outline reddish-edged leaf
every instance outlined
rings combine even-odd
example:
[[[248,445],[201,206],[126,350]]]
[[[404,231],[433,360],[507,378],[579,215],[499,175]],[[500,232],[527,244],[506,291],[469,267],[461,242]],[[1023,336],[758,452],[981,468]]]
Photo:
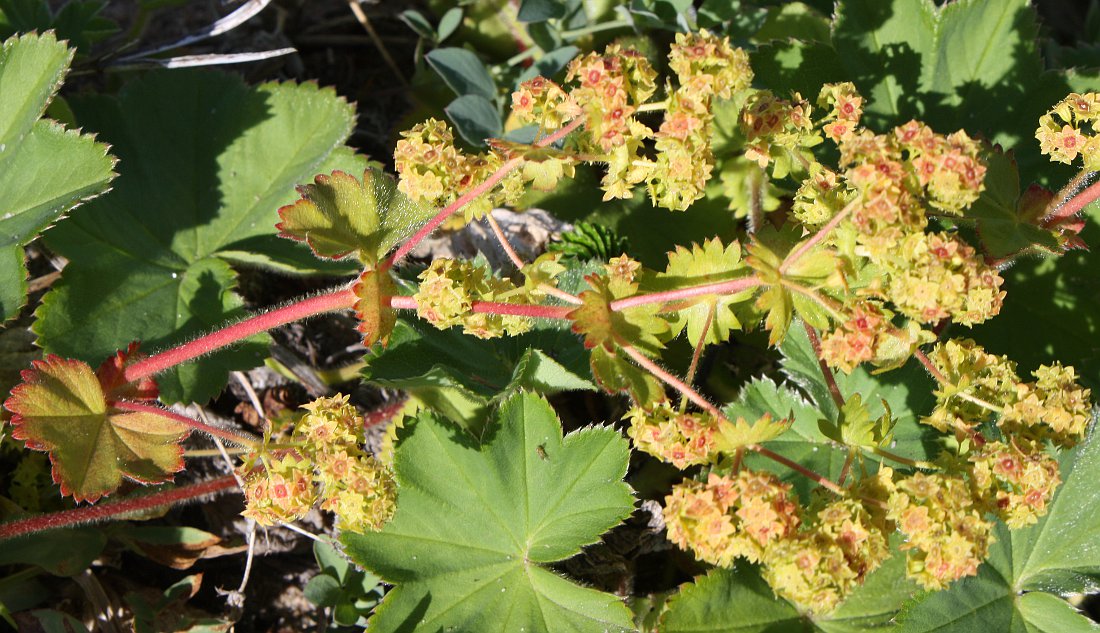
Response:
[[[1002,262],[1026,254],[1060,255],[1066,250],[1085,247],[1078,235],[1085,223],[1080,214],[1063,217],[1049,213],[1049,205],[1054,196],[1051,191],[1034,184],[1022,191],[1019,171],[1012,151],[1004,151],[997,145],[987,156],[987,172],[984,182],[985,188],[978,200],[964,213],[964,217],[975,221],[982,248],[989,261]]]
[[[298,187],[299,200],[278,210],[282,222],[276,225],[282,237],[306,242],[318,257],[338,259],[354,253],[361,261],[374,263],[396,244],[416,230],[422,222],[432,215],[432,211],[413,202],[397,189],[393,179],[377,170],[368,169],[360,180],[341,170],[316,176],[314,184]]]
[[[71,495],[77,501],[94,501],[118,488],[124,477],[142,483],[158,483],[170,481],[172,474],[183,468],[181,441],[189,434],[189,427],[154,414],[114,410],[109,406],[101,383],[90,367],[82,362],[49,355],[42,361],[35,361],[30,369],[23,372],[23,383],[15,387],[5,406],[12,414],[13,438],[23,440],[29,449],[49,452],[54,481],[60,485],[62,494]]]
[[[127,365],[134,360],[140,346],[140,342],[134,341],[129,344],[126,350],[120,350],[103,362],[96,372],[96,376],[106,396],[112,400],[122,399],[139,401],[146,400],[156,400],[159,394],[158,386],[152,377],[146,377],[134,383],[126,381],[124,377],[124,371]]]
[[[389,306],[389,298],[397,292],[392,279],[387,271],[366,269],[359,277],[352,289],[357,298],[354,308],[359,322],[358,329],[364,336],[364,345],[369,347],[380,340],[385,346],[396,323],[396,312]]]

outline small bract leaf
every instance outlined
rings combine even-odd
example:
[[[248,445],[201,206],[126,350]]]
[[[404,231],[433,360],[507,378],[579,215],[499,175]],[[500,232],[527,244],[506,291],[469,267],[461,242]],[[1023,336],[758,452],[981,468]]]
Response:
[[[716,449],[722,452],[731,453],[743,447],[768,441],[778,437],[790,429],[794,419],[787,419],[773,420],[770,414],[766,414],[750,424],[743,418],[738,418],[734,421],[724,421],[719,424],[718,435],[715,441]]]
[[[639,405],[644,406],[665,397],[664,387],[656,377],[636,366],[631,361],[601,347],[592,349],[590,362],[593,375],[600,387],[611,394],[626,393]]]
[[[667,285],[668,289],[727,281],[742,276],[746,266],[741,260],[741,249],[737,241],[725,246],[716,238],[701,244],[693,244],[691,249],[680,247],[669,253],[669,261],[665,272],[659,275],[658,282]],[[671,323],[675,335],[686,329],[688,339],[692,344],[702,340],[704,345],[721,343],[727,341],[731,331],[741,329],[741,324],[732,309],[733,305],[752,296],[754,289],[734,294],[717,294],[697,296],[676,304],[676,320]]]
[[[490,442],[479,446],[455,440],[454,429],[432,415],[420,416],[397,446],[395,464],[399,499],[395,516],[380,533],[346,534],[341,538],[353,560],[395,585],[370,621],[370,631],[392,631],[414,619],[417,630],[599,632],[632,630],[629,610],[614,596],[576,585],[543,566],[572,556],[631,513],[634,498],[624,482],[629,452],[625,439],[612,428],[586,428],[562,438],[561,425],[546,400],[530,394],[518,394],[502,404]]]
[[[362,181],[342,171],[336,171],[328,175],[316,175],[313,184],[299,186],[297,190],[301,197],[296,203],[279,208],[280,223],[275,226],[283,237],[307,242],[312,250],[320,257],[339,259],[357,251],[366,250],[366,255],[374,257],[368,246],[380,225],[378,203],[370,184],[378,172],[367,171]]]
[[[44,361],[36,361],[23,374],[24,382],[13,389],[4,406],[12,413],[13,438],[23,440],[29,449],[49,452],[54,481],[60,485],[62,494],[71,495],[78,501],[94,501],[116,489],[124,477],[143,483],[168,482],[173,474],[183,468],[181,441],[190,433],[188,427],[154,414],[113,410],[108,404],[101,384],[89,366],[81,362],[48,355]]]
[[[396,323],[396,312],[389,306],[389,300],[396,292],[396,288],[388,271],[366,269],[359,277],[352,289],[357,298],[354,309],[359,322],[358,329],[364,336],[363,344],[369,347],[380,341],[385,345]]]
[[[316,176],[314,184],[298,187],[301,199],[278,210],[282,220],[277,226],[282,237],[307,242],[318,257],[339,259],[353,253],[364,263],[374,264],[394,246],[413,232],[432,214],[432,210],[415,203],[397,189],[394,179],[378,170],[372,168],[365,171],[361,180],[341,171]]]
[[[1029,187],[1022,195],[1019,172],[1012,152],[1003,152],[999,146],[987,156],[987,172],[984,180],[985,188],[976,202],[964,212],[964,217],[975,220],[983,252],[992,260],[1003,260],[1015,255],[1031,253],[1060,254],[1070,238],[1075,238],[1078,233],[1065,226],[1044,227],[1042,216],[1054,193],[1037,186]]]

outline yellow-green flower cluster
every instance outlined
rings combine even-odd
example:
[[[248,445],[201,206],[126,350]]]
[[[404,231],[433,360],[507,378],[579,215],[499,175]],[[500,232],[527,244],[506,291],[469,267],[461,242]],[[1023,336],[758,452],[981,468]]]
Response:
[[[825,224],[844,208],[853,196],[840,180],[837,173],[819,163],[812,163],[808,176],[799,187],[792,202],[792,215],[800,222],[809,227],[816,228]]]
[[[637,449],[653,455],[682,469],[692,465],[707,463],[712,458],[717,421],[709,414],[679,412],[667,399],[644,408],[635,406],[623,418],[631,420],[628,433]]]
[[[863,99],[858,93],[851,82],[825,84],[820,91],[817,101],[818,107],[829,108],[829,113],[822,121],[822,130],[825,136],[838,143],[853,133],[859,125],[863,111]]]
[[[647,60],[636,51],[612,45],[607,48],[603,54],[592,53],[576,58],[569,64],[566,80],[579,82],[570,94],[586,115],[586,131],[592,146],[606,152],[625,143],[630,130],[629,122],[639,106],[649,99],[655,91],[655,72]]]
[[[250,462],[240,469],[245,483],[246,509],[242,514],[264,525],[293,521],[303,517],[319,499],[322,509],[336,512],[338,528],[345,531],[360,532],[379,529],[392,517],[396,499],[396,486],[391,470],[363,449],[364,421],[345,396],[338,395],[330,398],[320,398],[304,406],[307,412],[295,427],[290,440],[299,447],[278,457],[261,454],[262,468]]]
[[[676,74],[682,91],[700,100],[716,97],[726,99],[750,87],[753,77],[753,72],[749,64],[749,56],[743,49],[732,47],[727,37],[720,38],[705,30],[694,33],[678,33],[669,53],[669,67]]]
[[[972,434],[978,426],[992,419],[998,404],[1012,400],[1019,380],[1015,368],[1015,364],[1006,357],[990,354],[972,340],[966,339],[951,339],[936,345],[927,356],[945,382],[936,393],[937,405],[930,416],[924,417],[921,421],[944,433],[954,431],[962,438]]]
[[[395,167],[400,177],[397,188],[414,201],[436,207],[443,207],[456,201],[460,196],[481,183],[504,164],[504,160],[497,152],[469,155],[454,147],[454,134],[445,122],[431,118],[401,133],[402,139],[398,141],[394,153]],[[505,179],[503,184],[469,202],[463,209],[467,219],[482,217],[495,206],[512,202],[523,193],[519,181],[514,177]]]
[[[666,497],[664,515],[669,540],[683,549],[690,550],[701,560],[720,566],[729,567],[735,558],[742,557],[754,562],[762,560],[766,547],[793,534],[800,524],[799,506],[790,486],[769,473],[752,471],[745,469],[733,476],[710,475],[706,483],[688,480],[673,487],[672,494]]]
[[[917,473],[898,482],[897,489],[889,498],[887,515],[908,538],[902,549],[907,551],[907,571],[909,576],[928,589],[943,589],[951,582],[965,576],[974,575],[987,554],[992,538],[991,533],[993,524],[984,518],[984,510],[976,502],[969,485],[964,479],[950,475]]]
[[[1058,462],[1045,451],[1042,444],[1022,439],[1011,443],[997,442],[988,443],[968,457],[971,464],[971,481],[986,508],[1003,519],[1010,528],[1017,529],[1037,522],[1047,511],[1047,506],[1061,481]]]
[[[506,300],[512,303],[527,303],[527,295],[509,281],[494,276],[487,268],[467,261],[448,259],[435,259],[429,267],[419,275],[420,284],[415,296],[418,315],[442,330],[461,324],[464,332],[482,338],[492,338],[501,336],[506,333],[513,336],[528,331],[531,326],[530,320],[524,317],[476,311],[474,304],[479,301],[497,301]]]
[[[1036,136],[1040,143],[1041,151],[1055,161],[1070,164],[1080,156],[1085,170],[1100,170],[1100,140],[1097,123],[1100,119],[1100,93],[1072,93],[1040,118]]]
[[[927,125],[912,120],[904,125],[895,128],[894,135],[900,148],[906,153],[908,163],[924,192],[929,205],[945,213],[959,215],[977,200],[984,187],[985,166],[979,158],[980,146],[961,129],[945,137],[935,133]]]
[[[959,324],[972,325],[986,321],[1000,312],[1005,292],[1000,290],[1003,280],[997,270],[985,264],[978,256],[975,249],[954,235],[943,233],[918,233],[907,235],[901,242],[897,251],[888,257],[884,256],[881,263],[888,277],[889,298],[901,313],[922,323],[933,324],[948,318]]]
[[[542,131],[552,131],[561,128],[569,121],[582,113],[573,96],[567,93],[556,83],[539,75],[520,84],[519,89],[512,94],[512,112],[521,123],[537,123]]]
[[[763,575],[775,592],[807,611],[815,613],[827,613],[835,609],[841,601],[889,556],[889,547],[884,529],[858,500],[842,497],[829,503],[818,510],[801,530],[791,538],[780,540],[766,550],[764,557]]]
[[[1001,431],[1037,440],[1049,440],[1056,445],[1066,448],[1075,446],[1084,436],[1091,418],[1090,390],[1079,386],[1075,369],[1055,363],[1051,365],[1043,365],[1033,372],[1034,383],[1017,383],[1013,400],[1005,406],[1000,423]]]
[[[746,101],[741,111],[739,123],[747,142],[745,157],[756,162],[762,168],[767,167],[782,149],[792,153],[821,142],[811,119],[812,106],[797,93],[789,100],[779,98],[769,91],[763,90],[751,95]],[[782,177],[785,173],[778,173],[776,177]]]

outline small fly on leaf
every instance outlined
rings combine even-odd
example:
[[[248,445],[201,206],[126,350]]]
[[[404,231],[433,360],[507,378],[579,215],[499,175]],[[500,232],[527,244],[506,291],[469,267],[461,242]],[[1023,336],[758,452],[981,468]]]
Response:
[[[549,460],[548,454],[545,449],[545,444],[541,444],[536,447],[536,452],[541,459],[545,460]]]

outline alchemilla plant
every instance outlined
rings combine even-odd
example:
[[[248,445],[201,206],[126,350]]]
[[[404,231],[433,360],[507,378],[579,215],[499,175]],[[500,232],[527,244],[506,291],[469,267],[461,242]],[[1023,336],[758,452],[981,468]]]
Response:
[[[264,527],[293,523],[315,508],[332,513],[347,557],[391,586],[362,622],[371,630],[555,631],[660,630],[974,630],[979,621],[998,630],[1092,630],[1063,595],[1091,592],[1100,573],[1091,518],[1100,507],[1091,376],[1066,358],[1018,359],[984,329],[1012,307],[1014,267],[1024,255],[1059,256],[1084,247],[1100,184],[1090,184],[1100,163],[1100,83],[1081,74],[1061,83],[1038,71],[1047,100],[1026,125],[983,128],[961,113],[995,107],[935,72],[915,87],[868,71],[858,38],[905,42],[906,16],[920,15],[946,34],[927,51],[996,73],[954,49],[970,36],[952,30],[973,22],[1005,42],[1021,34],[996,16],[1024,3],[894,1],[886,24],[861,22],[880,11],[862,2],[840,2],[830,38],[759,43],[744,35],[749,26],[706,2],[700,11],[668,2],[674,35],[619,38],[518,77],[502,92],[468,49],[435,48],[426,61],[460,95],[445,111],[401,131],[393,152],[396,178],[330,146],[290,165],[314,178],[278,208],[277,235],[306,244],[321,261],[355,263],[355,282],[239,321],[149,355],[135,343],[98,366],[54,353],[32,363],[6,402],[12,438],[48,455],[61,493],[95,505],[2,523],[0,538],[15,538],[240,487],[246,516]],[[377,451],[367,450],[370,420],[343,395],[318,398],[261,437],[204,422],[156,403],[200,398],[189,362],[295,320],[354,309],[367,354],[366,379],[407,393]],[[570,580],[560,564],[629,518],[640,495],[683,570],[706,574],[659,598],[626,587],[617,596]],[[637,218],[616,219],[617,229],[655,246],[639,252],[585,224],[571,237],[580,247],[521,257],[492,210],[533,206],[585,191],[591,222],[612,205],[645,205],[690,228],[693,240],[679,243]],[[185,467],[182,441],[196,430],[232,445],[238,457],[233,475],[156,494],[101,501],[126,482],[165,483]],[[588,12],[577,3],[522,2],[519,19],[575,37],[620,27],[645,32],[664,10],[620,7],[624,23],[565,29]],[[508,259],[496,268],[483,256],[409,261],[427,237],[469,223],[486,223]],[[782,370],[761,363],[732,390],[722,388],[706,358],[752,343],[762,330]],[[619,413],[565,434],[558,393],[602,390]],[[47,293],[34,326],[48,346],[79,301],[73,284]],[[48,36],[22,35],[6,42],[0,72],[33,74],[25,60],[65,47]],[[23,109],[18,159],[46,131],[74,144],[84,137],[36,122],[53,90],[38,90],[38,109]],[[1074,177],[1012,157],[1010,139],[1026,154],[1033,137],[1049,160],[1082,170]],[[316,88],[269,84],[267,95],[291,103]],[[821,57],[821,75],[788,65],[793,53]],[[224,267],[222,245],[185,264]],[[1034,323],[1014,336],[1040,338],[1062,323]],[[56,249],[75,249],[77,229],[64,222]],[[1020,177],[1066,185],[1056,193],[1037,185],[1020,192]],[[895,90],[918,102],[936,92],[936,107],[906,107]],[[510,131],[488,133],[500,107]],[[89,103],[90,120],[109,121],[107,108]],[[725,225],[691,219],[695,213],[723,214]],[[157,376],[171,376],[172,397],[162,397]]]

